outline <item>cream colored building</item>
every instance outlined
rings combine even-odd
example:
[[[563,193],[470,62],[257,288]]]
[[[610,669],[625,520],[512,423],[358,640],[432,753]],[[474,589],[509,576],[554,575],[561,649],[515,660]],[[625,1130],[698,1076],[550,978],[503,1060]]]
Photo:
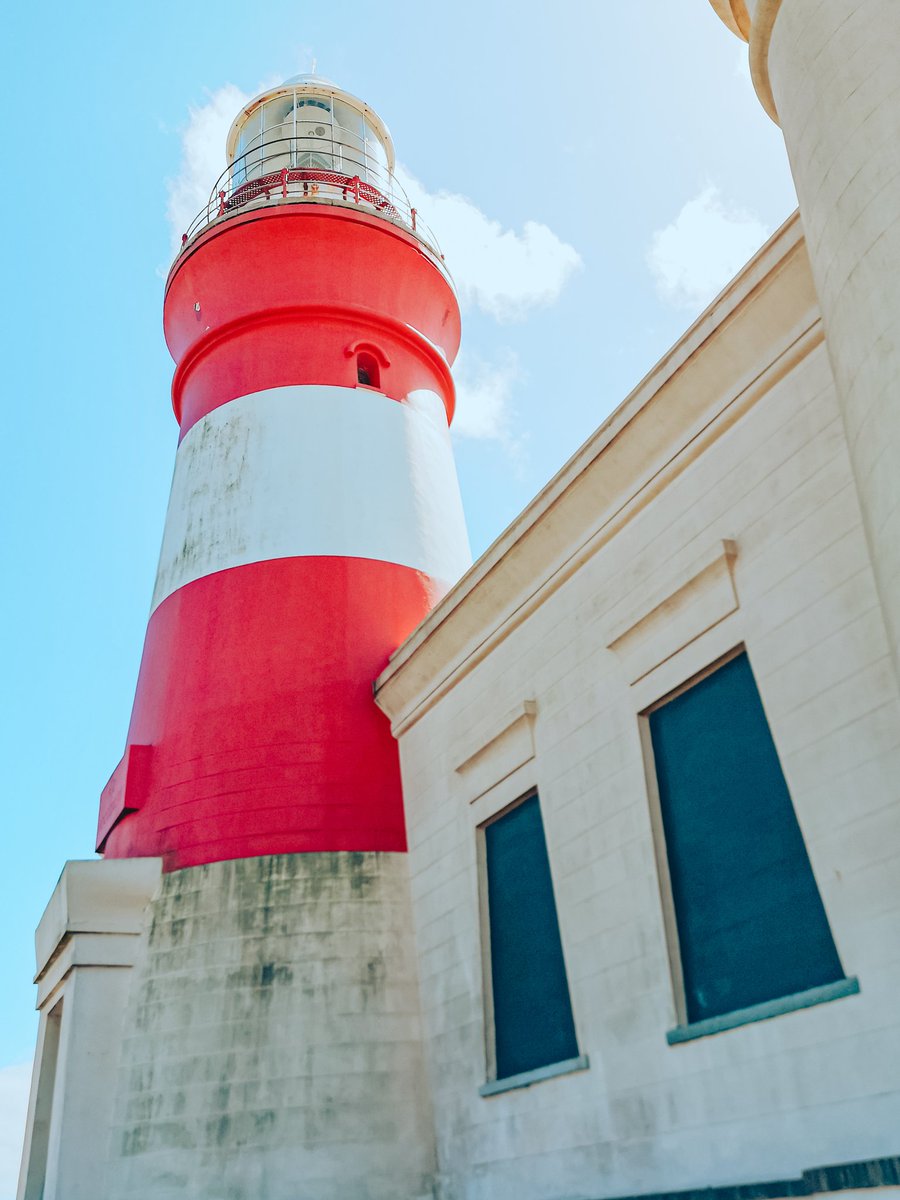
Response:
[[[328,1094],[333,1131],[305,1161],[287,1141],[275,1096],[266,1128],[247,1129],[236,1086],[198,1156],[171,1132],[201,1111],[161,1112],[148,1081],[176,1069],[188,1105],[217,1082],[205,1072],[218,1047],[173,1049],[170,1019],[190,954],[183,913],[204,944],[238,945],[227,898],[247,886],[257,860],[205,868],[223,905],[202,911],[156,859],[69,865],[38,932],[40,1038],[19,1200],[181,1196],[323,1200],[586,1200],[681,1193],[715,1200],[900,1191],[900,140],[900,2],[888,0],[713,0],[713,8],[748,45],[761,103],[783,129],[801,206],[392,657],[374,692],[399,741],[408,831],[410,907],[399,867],[386,883],[397,915],[391,930],[339,928],[349,895],[273,859],[273,885],[290,906],[293,936],[315,936],[324,911],[346,962],[388,945],[394,987],[378,1011],[355,976],[323,990],[307,960],[266,1027],[249,1031],[256,1069],[272,1073],[298,1049],[278,1041],[304,995],[321,1038],[297,1068],[311,1097]],[[711,774],[695,780],[699,816],[683,827],[667,763],[668,716],[709,695],[726,745],[748,713],[775,789],[780,834],[767,850],[768,816],[754,824],[756,764],[740,750],[734,782],[751,795],[739,814],[747,854],[707,800],[727,794],[702,730],[681,743]],[[533,860],[546,875],[541,935],[528,942],[529,904],[498,904],[500,865],[526,896],[532,875],[510,873],[498,832],[527,811]],[[534,1021],[548,1032],[536,1066],[516,1070],[516,990],[554,975],[556,998]],[[695,864],[730,837],[734,878],[747,875],[713,930]],[[742,955],[777,889],[781,906],[736,980],[715,977],[715,952]],[[340,1025],[348,1006],[385,1053],[353,1056]],[[708,689],[740,669],[747,707],[722,705]],[[257,940],[273,963],[288,952],[267,926]],[[378,1144],[369,1175],[354,1164],[355,1145]],[[369,887],[387,870],[377,854],[358,866]],[[119,1151],[108,1169],[95,1147],[112,1129]],[[223,1023],[245,992],[214,993]],[[510,970],[498,958],[517,920]],[[149,1169],[166,1185],[141,1191]],[[204,972],[226,971],[204,951]],[[757,985],[763,1000],[734,1003]],[[131,1154],[138,1129],[149,1154]]]
[[[375,690],[400,742],[425,1033],[442,1181],[447,1197],[609,1197],[723,1187],[722,1196],[808,1194],[900,1183],[900,719],[896,644],[900,626],[900,7],[895,0],[713,0],[719,15],[748,40],[755,84],[766,109],[783,127],[801,206],[391,659]],[[696,1023],[689,1020],[650,726],[654,709],[742,651],[749,660],[844,975],[838,985]],[[535,792],[539,798],[577,1043],[574,1059],[494,1084],[492,973],[484,840],[493,818]]]
[[[401,746],[424,1025],[441,1161],[450,1197],[602,1197],[798,1179],[807,1168],[886,1157],[900,1151],[900,863],[900,699],[800,222],[795,215],[399,650],[378,682],[377,701],[390,715]],[[845,973],[859,980],[859,993],[670,1046],[666,1033],[684,1024],[646,713],[654,704],[742,647],[749,656]],[[539,794],[582,1069],[485,1097],[478,1090],[490,1076],[483,889],[478,884],[484,823],[534,790]]]

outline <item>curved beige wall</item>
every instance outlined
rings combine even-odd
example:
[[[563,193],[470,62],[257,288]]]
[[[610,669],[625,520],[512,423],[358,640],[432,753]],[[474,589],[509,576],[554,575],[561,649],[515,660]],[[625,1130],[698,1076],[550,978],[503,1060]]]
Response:
[[[900,3],[896,0],[727,0],[733,12],[743,3],[751,20],[750,53],[754,82],[763,105],[781,125],[790,159],[848,439],[875,572],[896,663],[900,665],[900,137]],[[723,0],[714,0],[713,7],[731,25],[721,11]]]

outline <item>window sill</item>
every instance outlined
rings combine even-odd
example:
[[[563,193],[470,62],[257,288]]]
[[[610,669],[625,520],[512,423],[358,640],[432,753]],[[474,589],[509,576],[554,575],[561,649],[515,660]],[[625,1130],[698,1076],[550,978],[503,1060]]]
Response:
[[[676,1027],[666,1033],[667,1042],[672,1045],[715,1034],[747,1024],[776,1017],[787,1013],[856,994],[860,991],[858,979],[854,976],[782,997],[693,1023]]]
[[[542,1081],[589,1068],[589,1060],[587,1055],[580,1056],[486,1083],[479,1088],[479,1096],[487,1097],[511,1090],[527,1087]]]

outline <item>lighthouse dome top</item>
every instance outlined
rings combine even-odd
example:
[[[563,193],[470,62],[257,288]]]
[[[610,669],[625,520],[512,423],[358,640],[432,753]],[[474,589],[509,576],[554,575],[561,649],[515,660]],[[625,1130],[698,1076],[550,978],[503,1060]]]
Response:
[[[235,118],[227,136],[226,149],[229,164],[274,142],[290,142],[293,156],[302,155],[312,165],[330,166],[340,170],[393,170],[395,157],[392,139],[385,123],[364,101],[344,90],[322,75],[306,73],[294,76],[279,85],[268,89],[249,102]]]
[[[388,222],[410,233],[425,247],[445,274],[443,257],[433,232],[426,226],[393,171],[395,160],[393,142],[384,121],[362,100],[318,74],[303,73],[265,90],[241,108],[230,128],[226,142],[227,166],[213,185],[208,201],[183,234],[180,254],[207,227],[262,208],[296,204],[338,206]]]
[[[316,73],[300,73],[284,81],[284,86],[298,84],[323,85],[329,88],[333,88],[336,86],[333,81],[326,77]]]

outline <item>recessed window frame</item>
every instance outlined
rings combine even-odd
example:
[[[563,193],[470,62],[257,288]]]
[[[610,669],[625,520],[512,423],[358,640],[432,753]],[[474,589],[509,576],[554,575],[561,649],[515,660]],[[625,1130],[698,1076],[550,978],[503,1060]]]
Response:
[[[374,355],[365,351],[359,351],[356,358],[357,370],[357,385],[380,391],[381,384],[380,375],[380,366]]]
[[[706,666],[644,708],[638,717],[657,876],[672,985],[677,1026],[684,1027],[688,1025],[686,998],[681,949],[662,812],[662,807],[650,723],[651,714],[691,689],[718,669],[745,652],[745,647],[740,643],[715,659]]]
[[[380,346],[370,341],[358,340],[345,347],[345,355],[352,361],[353,379],[354,386],[380,392],[384,391],[384,376],[390,366],[391,360]],[[366,375],[366,382],[361,376]]]
[[[570,972],[563,932],[543,818],[545,810],[540,786],[532,784],[478,822],[475,828],[476,846],[477,897],[481,955],[486,1081],[479,1089],[479,1095],[486,1097],[521,1088],[565,1074],[588,1069],[590,1060],[581,1050],[582,1043],[570,981]],[[547,856],[569,1005],[574,1031],[577,1054],[573,1057],[544,1065],[521,1073],[498,1078],[492,953],[491,940],[487,843],[486,830],[534,797],[538,801]]]
[[[22,1194],[24,1200],[41,1200],[44,1194],[53,1151],[55,1126],[59,1119],[59,1075],[64,1056],[62,1049],[65,990],[49,1009],[45,1018],[36,1075],[31,1082],[37,1094],[32,1098],[33,1110],[30,1143],[26,1144],[27,1163]]]
[[[665,1033],[668,1044],[674,1045],[854,994],[860,991],[858,978],[846,975],[843,979],[708,1018],[691,1021],[688,1015],[681,947],[650,722],[653,713],[693,688],[733,660],[748,653],[746,644],[742,640],[647,705],[638,713],[638,720],[658,884],[677,1026]]]

